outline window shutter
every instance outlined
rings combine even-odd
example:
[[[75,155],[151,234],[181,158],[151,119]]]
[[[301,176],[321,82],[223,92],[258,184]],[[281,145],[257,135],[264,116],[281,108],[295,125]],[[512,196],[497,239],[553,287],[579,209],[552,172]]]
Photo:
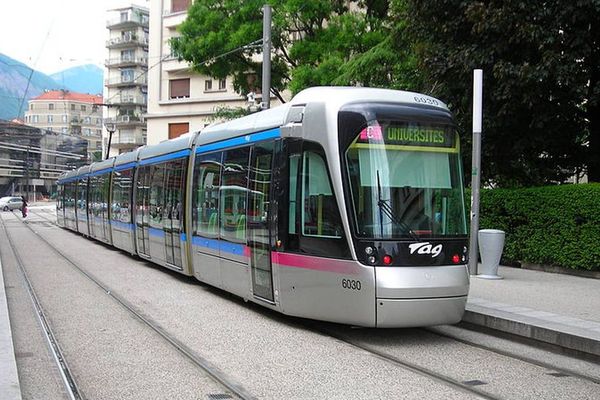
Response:
[[[189,123],[170,123],[169,126],[169,137],[167,138],[172,139],[178,137],[185,133],[189,132]]]
[[[175,12],[186,11],[188,8],[191,2],[190,0],[172,0],[171,8],[171,12]]]
[[[190,78],[184,79],[175,79],[169,81],[170,85],[170,98],[190,98]]]

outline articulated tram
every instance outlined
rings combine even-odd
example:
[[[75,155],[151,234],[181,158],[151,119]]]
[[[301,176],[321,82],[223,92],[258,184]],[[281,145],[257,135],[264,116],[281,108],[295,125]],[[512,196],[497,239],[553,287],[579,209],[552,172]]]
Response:
[[[451,114],[443,102],[422,94],[381,89],[325,87],[304,90],[284,105],[211,127],[69,172],[60,177],[57,216],[59,225],[118,248],[284,314],[367,327],[406,327],[456,323],[462,318],[469,288],[467,238],[459,139]]]

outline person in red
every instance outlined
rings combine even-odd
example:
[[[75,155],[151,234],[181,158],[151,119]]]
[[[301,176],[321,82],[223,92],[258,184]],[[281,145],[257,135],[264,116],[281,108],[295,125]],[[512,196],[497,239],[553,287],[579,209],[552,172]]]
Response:
[[[27,215],[27,206],[28,204],[24,196],[22,196],[22,205],[21,209],[22,213],[22,216],[24,219]]]

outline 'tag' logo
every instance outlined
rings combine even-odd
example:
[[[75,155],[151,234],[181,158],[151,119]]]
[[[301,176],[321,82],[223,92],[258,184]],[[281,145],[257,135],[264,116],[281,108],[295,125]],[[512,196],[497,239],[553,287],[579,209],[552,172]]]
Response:
[[[419,243],[414,243],[409,245],[410,254],[418,253],[416,254],[430,254],[432,258],[439,256],[443,247],[441,243],[435,246],[428,242],[421,242]]]

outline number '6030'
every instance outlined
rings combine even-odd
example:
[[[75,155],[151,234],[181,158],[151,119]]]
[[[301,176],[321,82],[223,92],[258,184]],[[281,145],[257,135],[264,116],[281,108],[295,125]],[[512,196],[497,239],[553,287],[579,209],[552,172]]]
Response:
[[[357,290],[361,290],[361,282],[357,280],[343,279],[342,280],[342,287],[345,289]]]

